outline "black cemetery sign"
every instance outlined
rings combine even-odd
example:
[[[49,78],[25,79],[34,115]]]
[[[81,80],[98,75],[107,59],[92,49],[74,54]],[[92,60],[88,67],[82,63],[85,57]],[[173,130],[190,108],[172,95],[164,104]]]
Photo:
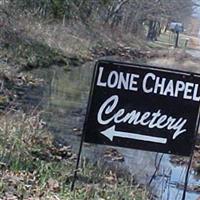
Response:
[[[85,123],[83,133],[85,142],[131,148],[188,156],[191,154],[197,129],[199,111],[200,91],[200,76],[197,74],[173,70],[141,65],[137,65],[118,62],[106,61],[98,61],[96,64]]]

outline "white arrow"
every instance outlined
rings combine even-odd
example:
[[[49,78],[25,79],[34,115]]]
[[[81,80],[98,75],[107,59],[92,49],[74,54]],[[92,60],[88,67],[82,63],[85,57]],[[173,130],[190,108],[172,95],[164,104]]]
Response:
[[[165,138],[155,137],[151,136],[143,135],[132,133],[124,132],[120,131],[116,131],[115,129],[115,125],[109,128],[104,131],[101,132],[101,134],[102,134],[106,137],[110,139],[110,141],[113,141],[113,138],[116,137],[132,139],[136,140],[152,142],[157,143],[165,144],[167,143],[167,139]]]

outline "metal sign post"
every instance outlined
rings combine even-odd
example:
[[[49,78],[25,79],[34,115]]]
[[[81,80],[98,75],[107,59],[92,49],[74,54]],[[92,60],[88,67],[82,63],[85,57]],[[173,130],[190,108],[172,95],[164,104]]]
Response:
[[[81,136],[80,146],[79,149],[78,153],[77,160],[76,164],[73,178],[71,186],[71,191],[75,190],[74,189],[75,183],[76,182],[78,169],[81,157],[82,147],[83,149],[83,144],[85,136],[85,132],[83,132]],[[89,99],[87,107],[87,112],[85,113],[89,113],[91,106],[92,92],[94,89],[94,81],[97,71],[95,70],[97,66],[95,66],[95,68],[93,72],[93,75],[91,84],[91,88],[89,96]],[[84,126],[85,127],[83,128],[84,130],[87,123],[88,119],[88,114],[86,114]]]
[[[82,149],[83,145],[84,137],[82,134],[79,150],[76,164],[73,178],[71,186],[71,191],[73,191],[74,190],[75,182],[77,178],[77,174],[80,160],[81,156]]]
[[[191,152],[190,158],[189,160],[187,169],[185,177],[184,189],[182,197],[182,200],[185,200],[186,199],[186,195],[187,189],[189,178],[189,174],[193,159],[195,147],[195,142],[197,137],[199,125],[200,123],[200,119],[199,121],[200,117],[200,107],[199,109],[198,116],[196,122],[195,134],[192,150],[192,154]]]

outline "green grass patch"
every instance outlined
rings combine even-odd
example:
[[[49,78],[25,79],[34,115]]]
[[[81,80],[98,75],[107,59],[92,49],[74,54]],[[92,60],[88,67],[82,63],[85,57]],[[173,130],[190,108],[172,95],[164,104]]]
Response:
[[[158,41],[152,41],[154,42],[150,41],[148,42],[148,46],[152,48],[165,49],[169,48],[174,47],[176,38],[176,34],[173,33],[168,31],[168,32],[160,34],[160,35],[157,40]],[[180,34],[179,37],[179,42],[178,47],[181,48],[186,48],[185,46],[187,38],[184,34]]]

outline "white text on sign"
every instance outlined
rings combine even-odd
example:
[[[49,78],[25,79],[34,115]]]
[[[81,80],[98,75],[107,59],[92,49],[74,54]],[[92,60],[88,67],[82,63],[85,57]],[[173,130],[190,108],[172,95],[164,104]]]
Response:
[[[157,76],[153,73],[146,73],[142,80],[142,85],[141,89],[142,89],[144,93],[151,94],[151,93],[166,96],[176,97],[181,97],[184,99],[196,101],[200,102],[200,96],[198,95],[199,89],[199,84],[192,83],[190,82],[186,82],[179,80],[173,80],[169,79],[167,80],[166,78]],[[97,79],[97,86],[111,88],[127,90],[136,92],[139,90],[138,83],[140,78],[139,74],[120,72],[114,70],[109,72],[108,76],[107,74],[106,80],[102,80],[104,69],[103,67],[100,67]]]

